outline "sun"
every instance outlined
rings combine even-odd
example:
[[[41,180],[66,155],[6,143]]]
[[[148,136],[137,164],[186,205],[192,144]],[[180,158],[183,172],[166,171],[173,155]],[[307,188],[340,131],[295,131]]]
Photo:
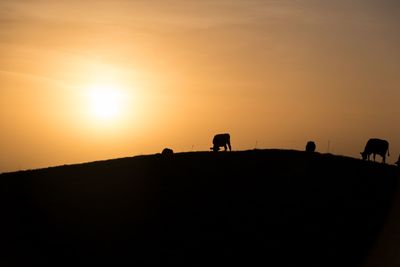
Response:
[[[124,98],[122,92],[118,88],[108,85],[96,85],[89,88],[88,95],[89,105],[92,116],[99,120],[110,120],[118,118],[121,115]]]

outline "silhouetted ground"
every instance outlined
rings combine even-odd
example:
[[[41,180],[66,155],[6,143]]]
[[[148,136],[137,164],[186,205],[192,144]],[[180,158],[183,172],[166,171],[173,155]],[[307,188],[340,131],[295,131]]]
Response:
[[[0,263],[173,263],[200,264],[221,263],[226,264],[259,262],[273,266],[359,266],[365,259],[386,219],[397,184],[397,167],[337,156],[282,150],[255,150],[251,151],[221,153],[203,152],[143,156],[0,175],[1,242],[3,246]]]

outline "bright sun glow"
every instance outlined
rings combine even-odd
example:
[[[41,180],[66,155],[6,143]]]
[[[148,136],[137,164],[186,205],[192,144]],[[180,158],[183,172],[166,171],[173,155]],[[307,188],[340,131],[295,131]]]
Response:
[[[119,89],[112,86],[98,85],[90,88],[89,95],[90,108],[93,116],[94,116],[98,119],[105,120],[115,119],[121,115],[122,111],[122,105],[124,99],[122,93]]]

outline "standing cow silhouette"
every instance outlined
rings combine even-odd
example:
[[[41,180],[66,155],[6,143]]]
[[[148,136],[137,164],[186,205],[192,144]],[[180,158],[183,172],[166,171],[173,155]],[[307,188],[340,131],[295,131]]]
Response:
[[[305,151],[308,152],[315,152],[316,146],[315,142],[313,141],[308,141],[306,145]]]
[[[375,158],[376,154],[380,155],[382,158],[382,162],[385,163],[386,159],[386,152],[388,157],[389,155],[390,157],[389,150],[389,145],[388,141],[375,138],[372,138],[368,140],[368,141],[363,152],[361,152],[362,158],[364,160],[370,160],[370,155],[373,154],[373,159],[375,162]]]

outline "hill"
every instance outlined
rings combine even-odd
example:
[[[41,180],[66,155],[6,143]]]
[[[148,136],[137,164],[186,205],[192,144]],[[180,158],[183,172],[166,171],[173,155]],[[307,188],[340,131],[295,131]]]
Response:
[[[198,264],[221,263],[226,264],[259,262],[273,266],[359,266],[365,261],[383,226],[390,210],[397,187],[397,167],[332,155],[286,150],[254,150],[228,153],[194,152],[173,154],[169,156],[151,155],[4,174],[0,175],[0,190],[2,263],[175,263]]]

